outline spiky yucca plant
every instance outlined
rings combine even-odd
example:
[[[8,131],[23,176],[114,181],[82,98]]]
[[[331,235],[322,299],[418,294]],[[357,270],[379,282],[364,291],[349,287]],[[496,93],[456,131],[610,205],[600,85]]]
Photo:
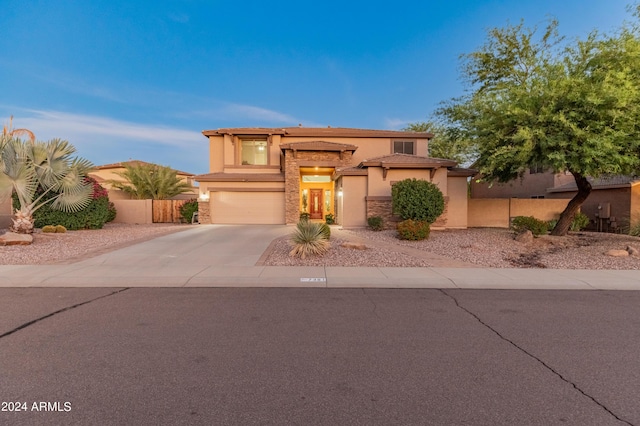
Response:
[[[322,255],[328,251],[330,247],[329,238],[327,231],[328,226],[323,223],[318,223],[306,221],[299,221],[291,239],[293,247],[289,256],[304,258],[308,255]]]

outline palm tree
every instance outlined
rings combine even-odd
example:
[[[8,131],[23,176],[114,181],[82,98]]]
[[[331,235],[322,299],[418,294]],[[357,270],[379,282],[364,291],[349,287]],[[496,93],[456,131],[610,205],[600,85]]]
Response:
[[[78,157],[72,157],[76,150],[69,142],[57,139],[46,142],[24,141],[9,132],[3,132],[0,141],[0,200],[8,198],[14,191],[18,199],[20,208],[16,210],[11,231],[19,233],[32,233],[34,226],[33,213],[47,203],[51,203],[52,208],[72,213],[81,210],[90,203],[92,191],[92,185],[85,182],[85,176],[93,166],[89,161]],[[50,198],[44,196],[52,193],[57,194]],[[39,186],[42,190],[41,194],[37,191]]]
[[[191,191],[191,186],[182,180],[176,175],[176,171],[168,167],[154,164],[142,163],[138,164],[124,164],[125,171],[115,173],[126,180],[125,182],[114,180],[107,181],[113,188],[121,190],[130,195],[136,199],[153,199],[158,200],[167,199],[183,193]]]

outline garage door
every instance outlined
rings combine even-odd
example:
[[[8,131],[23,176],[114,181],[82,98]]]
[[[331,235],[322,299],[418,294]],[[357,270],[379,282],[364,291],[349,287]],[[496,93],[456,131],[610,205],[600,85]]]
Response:
[[[212,223],[225,224],[285,224],[285,192],[213,192],[212,195],[211,211]]]

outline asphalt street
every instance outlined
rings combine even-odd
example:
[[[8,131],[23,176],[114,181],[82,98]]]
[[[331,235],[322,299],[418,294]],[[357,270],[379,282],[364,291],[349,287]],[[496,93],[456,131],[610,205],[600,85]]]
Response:
[[[0,288],[0,425],[75,424],[183,424],[412,425],[609,425],[640,424],[640,291],[555,291],[421,289],[228,288],[122,288]]]

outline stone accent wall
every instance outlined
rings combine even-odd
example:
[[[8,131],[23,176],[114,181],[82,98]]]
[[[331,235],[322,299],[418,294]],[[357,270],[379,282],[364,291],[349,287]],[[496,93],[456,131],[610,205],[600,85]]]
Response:
[[[378,216],[382,217],[383,221],[384,229],[395,229],[397,223],[401,221],[400,217],[392,214],[392,196],[384,197],[379,196],[377,197],[367,197],[366,203],[367,205],[367,217]],[[448,214],[449,196],[444,196],[444,208],[443,212],[432,225],[432,227],[439,228],[446,227]]]
[[[199,223],[202,224],[211,224],[210,200],[206,200],[208,201],[198,201],[198,215]]]
[[[395,229],[397,222],[401,220],[399,217],[392,214],[392,197],[366,197],[366,204],[367,218],[377,216],[382,217],[384,229]]]
[[[352,152],[348,151],[342,153],[329,151],[298,151],[294,153],[294,150],[286,149],[284,158],[285,164],[284,170],[285,174],[285,220],[287,224],[293,224],[299,222],[300,210],[299,206],[300,194],[300,167],[347,167],[352,165]]]

